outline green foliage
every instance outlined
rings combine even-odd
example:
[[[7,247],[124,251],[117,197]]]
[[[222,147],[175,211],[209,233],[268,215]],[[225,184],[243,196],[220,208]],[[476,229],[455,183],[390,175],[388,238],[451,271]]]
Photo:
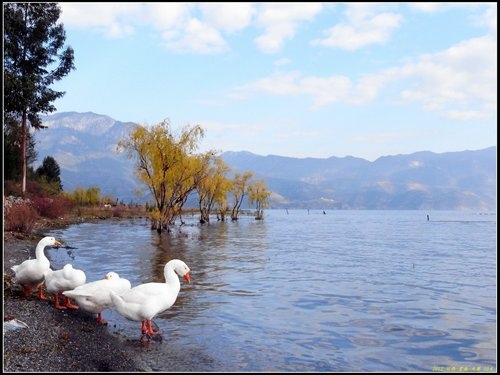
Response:
[[[58,3],[4,3],[4,72],[3,76],[4,92],[4,123],[11,121],[20,126],[20,153],[22,182],[22,194],[26,191],[27,158],[26,154],[29,130],[29,126],[38,129],[44,128],[39,114],[52,112],[57,109],[52,103],[57,99],[62,97],[65,93],[51,89],[50,85],[66,76],[74,67],[74,53],[71,47],[63,47],[66,38],[63,25],[57,22],[61,12]]]
[[[44,158],[41,166],[36,170],[36,174],[43,180],[50,184],[53,184],[58,191],[62,191],[62,185],[60,177],[60,168],[58,164],[54,158],[50,156]]]
[[[101,197],[100,191],[99,187],[92,186],[86,189],[82,187],[78,187],[72,192],[67,192],[66,196],[78,205],[82,206],[89,205],[95,205],[103,203],[108,203],[111,198],[110,196],[106,196],[105,198]]]
[[[16,180],[20,181],[22,177],[21,145],[22,141],[21,136],[21,129],[19,124],[13,118],[7,118],[4,123],[4,136],[3,140],[4,144],[4,180]],[[28,166],[34,163],[37,158],[37,153],[35,149],[36,142],[32,134],[28,132],[27,137],[26,162]]]
[[[26,112],[32,127],[41,128],[42,126],[39,114],[56,111],[56,109],[52,102],[63,96],[65,92],[60,92],[50,89],[50,85],[66,76],[74,67],[74,53],[71,47],[63,48],[66,37],[63,25],[57,22],[61,12],[58,3],[5,3],[4,8],[4,98],[5,112],[19,116]]]

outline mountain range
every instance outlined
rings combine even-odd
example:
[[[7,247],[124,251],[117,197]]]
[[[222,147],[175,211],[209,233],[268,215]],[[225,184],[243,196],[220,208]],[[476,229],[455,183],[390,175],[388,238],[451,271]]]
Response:
[[[425,151],[403,155],[383,156],[372,162],[361,158],[352,157],[308,158],[296,158],[273,155],[263,156],[244,151],[238,152],[227,151],[220,155],[234,172],[253,171],[255,179],[264,179],[268,188],[272,193],[270,201],[272,208],[363,209],[403,209],[496,211],[496,145],[482,150],[439,153]],[[64,112],[43,117],[43,124],[48,128],[36,132],[38,159],[33,167],[37,168],[45,156],[53,156],[61,168],[61,178],[64,190],[71,191],[78,187],[99,186],[103,195],[110,195],[124,202],[142,202],[145,198],[139,197],[133,192],[140,186],[134,176],[134,162],[116,151],[117,141],[125,137],[135,124],[131,122],[119,122],[107,116],[93,113]]]

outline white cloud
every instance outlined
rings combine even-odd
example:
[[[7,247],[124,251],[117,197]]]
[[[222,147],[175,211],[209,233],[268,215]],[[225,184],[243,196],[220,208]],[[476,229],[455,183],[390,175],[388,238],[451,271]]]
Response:
[[[392,32],[399,27],[403,19],[401,15],[394,13],[381,13],[377,14],[375,10],[384,9],[372,4],[361,3],[357,4],[349,4],[345,13],[348,20],[338,24],[324,32],[327,35],[321,39],[316,39],[311,42],[312,45],[320,45],[330,47],[336,47],[352,51],[371,44],[383,44],[389,39]]]
[[[421,102],[425,109],[441,111],[444,115],[454,119],[478,118],[486,115],[492,111],[496,111],[497,91],[497,40],[491,36],[485,36],[464,41],[438,53],[421,56],[416,62],[407,64],[397,70],[396,75],[402,79],[409,78],[408,87],[400,93],[403,100]]]
[[[282,58],[275,61],[274,60],[274,65],[279,67],[280,66],[289,65],[287,64],[291,63],[291,60],[287,58]]]
[[[482,23],[488,27],[491,33],[496,34],[497,30],[497,5],[496,3],[492,3],[485,12],[482,19]]]
[[[230,33],[243,29],[250,25],[252,18],[256,11],[252,3],[218,3],[213,2],[209,3],[200,3],[199,6],[203,14],[203,19],[208,23],[214,27]]]
[[[406,184],[407,190],[418,191],[428,191],[428,187],[426,185],[418,183],[408,183]]]
[[[497,28],[497,2],[452,2],[448,3],[440,2],[433,2],[431,3],[408,3],[409,8],[414,11],[426,13],[435,13],[449,11],[458,8],[465,8],[469,10],[482,9],[486,8],[483,14],[479,16],[473,15],[476,24],[487,28],[492,33],[496,34]]]
[[[167,47],[174,50],[182,52],[193,52],[205,54],[220,52],[227,48],[225,41],[217,30],[209,25],[193,18],[189,20],[182,32],[175,31],[167,31],[163,33],[163,38]]]
[[[233,96],[242,98],[261,93],[273,95],[308,95],[312,97],[312,109],[317,109],[333,103],[340,102],[352,105],[362,105],[376,99],[384,89],[390,85],[395,88],[403,102],[419,102],[425,110],[438,112],[450,119],[471,119],[484,117],[496,112],[497,90],[497,41],[492,35],[463,41],[439,53],[422,55],[414,61],[366,75],[354,82],[348,76],[335,76],[319,77],[313,76],[303,77],[299,71],[276,73],[234,89]]]
[[[295,35],[298,25],[302,21],[308,21],[313,19],[322,9],[322,3],[262,3],[259,8],[257,18],[257,25],[265,29],[263,34],[254,40],[261,51],[268,53],[273,53],[280,50],[285,40],[291,38]]]
[[[106,36],[115,38],[125,36],[133,33],[134,29],[133,25],[135,16],[140,12],[142,7],[140,3],[59,3],[61,10],[61,20],[64,25],[69,27],[88,28],[95,29],[104,33]]]
[[[443,117],[452,120],[457,120],[461,121],[474,120],[484,119],[486,116],[485,112],[477,111],[466,111],[454,110],[451,110],[443,112]]]
[[[162,30],[170,30],[180,28],[188,22],[190,18],[190,14],[194,7],[194,3],[178,3],[146,3],[144,7],[144,11],[142,16],[145,22],[152,25],[157,29]],[[137,16],[140,17],[139,13]]]
[[[448,11],[454,8],[476,8],[484,6],[486,4],[490,4],[492,3],[476,2],[412,2],[407,4],[411,10],[424,13],[435,13]]]

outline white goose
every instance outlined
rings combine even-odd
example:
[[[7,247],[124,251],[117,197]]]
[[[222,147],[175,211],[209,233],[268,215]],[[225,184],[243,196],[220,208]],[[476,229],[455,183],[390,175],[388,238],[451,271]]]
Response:
[[[50,269],[45,272],[45,284],[47,292],[54,294],[54,304],[57,309],[64,309],[67,307],[73,309],[78,309],[79,307],[71,303],[70,298],[66,295],[64,306],[60,305],[59,300],[60,295],[65,291],[74,289],[84,284],[86,280],[86,276],[84,271],[76,269],[70,264],[66,264],[61,270],[54,271]]]
[[[36,258],[26,260],[20,264],[12,267],[11,268],[15,273],[16,282],[22,286],[25,297],[29,296],[35,288],[38,288],[38,297],[41,299],[48,299],[43,294],[43,289],[44,275],[46,271],[50,270],[50,262],[44,253],[45,246],[61,246],[62,244],[53,237],[43,237],[36,246]]]
[[[111,292],[111,298],[117,311],[126,318],[133,321],[142,321],[142,326],[141,328],[143,336],[145,335],[149,338],[155,334],[152,328],[152,319],[158,314],[170,308],[175,302],[180,290],[180,282],[177,275],[182,276],[189,284],[190,280],[190,269],[182,260],[174,259],[168,262],[164,268],[165,283],[154,282],[138,285],[120,296],[115,293]]]
[[[93,313],[97,313],[97,323],[102,324],[108,324],[102,317],[101,314],[103,310],[108,308],[113,305],[110,295],[110,291],[113,291],[119,295],[131,289],[131,284],[127,279],[121,278],[116,272],[110,272],[101,280],[99,280],[82,285],[72,290],[64,291],[63,296],[74,298],[78,304],[83,310]]]

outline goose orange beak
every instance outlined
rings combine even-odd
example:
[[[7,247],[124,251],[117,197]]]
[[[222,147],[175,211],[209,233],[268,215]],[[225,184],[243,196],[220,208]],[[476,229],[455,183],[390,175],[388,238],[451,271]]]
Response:
[[[188,271],[183,277],[189,284],[190,282],[190,272],[192,271]]]
[[[56,240],[54,242],[55,247],[56,246],[62,246],[63,245],[60,241]]]

